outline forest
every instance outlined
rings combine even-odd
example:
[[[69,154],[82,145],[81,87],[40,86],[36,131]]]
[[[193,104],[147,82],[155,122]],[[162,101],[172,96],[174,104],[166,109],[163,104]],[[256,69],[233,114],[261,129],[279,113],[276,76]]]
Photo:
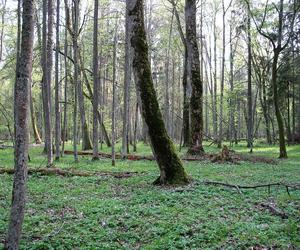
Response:
[[[37,0],[0,0],[0,249],[10,250],[27,249],[248,249],[256,250],[300,249],[300,0]]]

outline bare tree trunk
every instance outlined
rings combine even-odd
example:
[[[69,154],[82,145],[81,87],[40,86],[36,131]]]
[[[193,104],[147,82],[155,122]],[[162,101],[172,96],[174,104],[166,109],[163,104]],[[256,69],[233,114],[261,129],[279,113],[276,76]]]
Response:
[[[77,140],[77,118],[78,98],[78,91],[79,87],[78,77],[79,73],[78,60],[79,53],[78,52],[78,41],[77,41],[79,33],[79,24],[78,26],[79,18],[79,0],[74,0],[73,2],[74,14],[74,19],[73,36],[72,34],[73,42],[73,47],[74,67],[74,77],[73,75],[74,81],[74,101],[73,122],[73,137],[74,157],[75,163],[78,163],[78,159]]]
[[[19,57],[17,68],[17,78],[15,84],[14,102],[15,134],[15,166],[14,181],[12,195],[12,204],[10,213],[10,217],[7,235],[4,245],[4,249],[11,250],[18,250],[21,237],[22,225],[25,211],[26,193],[27,170],[28,152],[28,142],[29,132],[28,123],[30,106],[29,101],[31,82],[32,65],[33,57],[34,27],[34,0],[23,0],[22,31],[20,58]]]
[[[43,46],[42,52],[43,74],[43,78],[42,82],[43,86],[42,90],[43,94],[44,121],[45,127],[45,148],[47,155],[47,165],[48,167],[52,166],[53,162],[52,142],[51,107],[51,73],[52,63],[53,27],[53,0],[43,0],[43,20],[42,43],[42,48]],[[46,17],[48,12],[48,18]],[[46,30],[48,26],[48,31]]]
[[[123,159],[129,152],[128,140],[129,138],[129,125],[130,121],[129,117],[130,103],[130,94],[131,72],[131,62],[130,55],[131,57],[130,48],[130,43],[129,36],[128,32],[125,32],[125,51],[124,72],[124,105],[123,126],[122,147],[122,153]],[[125,29],[126,30],[128,30],[128,17],[126,12]]]
[[[219,118],[219,130],[218,143],[218,147],[221,147],[223,138],[223,102],[224,88],[224,84],[225,64],[225,23],[225,19],[226,13],[225,9],[224,0],[222,0],[222,7],[223,11],[222,16],[222,52],[221,71],[221,75],[220,98],[220,102],[219,111],[220,109]]]
[[[213,111],[213,127],[214,137],[217,138],[218,138],[218,130],[217,111],[217,52],[216,48],[217,44],[217,36],[216,23],[216,19],[217,11],[215,8],[214,13],[214,32],[213,30],[214,36],[214,73],[214,77],[213,96],[213,101],[212,105]]]
[[[168,134],[170,135],[171,130],[170,115],[170,106],[169,87],[169,71],[170,59],[171,39],[173,26],[174,8],[173,8],[171,20],[171,23],[169,32],[168,45],[166,54],[165,69],[165,93],[164,112],[164,119],[165,121]]]
[[[141,97],[143,117],[148,127],[148,131],[151,142],[152,149],[160,169],[160,177],[155,182],[155,184],[184,184],[189,181],[182,164],[179,158],[175,152],[174,146],[167,133],[159,107],[157,100],[152,78],[151,73],[151,68],[148,57],[148,48],[144,24],[143,5],[143,0],[126,0],[126,8],[130,20],[129,31],[131,44],[133,55],[133,69],[135,76],[138,93]]]
[[[118,38],[117,33],[117,20],[116,22],[115,33],[114,37],[113,52],[113,77],[112,82],[113,86],[112,95],[112,139],[111,137],[112,145],[112,166],[115,166],[115,142],[116,136],[115,129],[116,103],[116,73],[117,61],[116,63],[117,57],[116,59],[117,41]]]
[[[0,62],[2,61],[3,49],[3,44],[4,32],[5,16],[6,12],[6,8],[7,0],[4,0],[2,1],[3,5],[2,10],[3,12],[1,18],[1,24],[0,41]]]
[[[247,91],[247,105],[248,109],[247,122],[247,147],[251,148],[250,149],[250,152],[252,152],[253,146],[253,124],[252,97],[252,87],[251,78],[252,62],[251,35],[250,31],[251,31],[250,9],[248,8],[247,32],[247,36],[248,42],[247,40],[248,54],[248,71],[247,82],[248,86]]]
[[[36,117],[35,113],[33,100],[31,88],[30,89],[30,109],[32,126],[34,138],[36,144],[41,144],[41,139],[37,126],[36,121]]]
[[[192,88],[192,93],[190,101],[191,128],[191,143],[188,150],[188,154],[196,154],[203,153],[204,151],[202,143],[203,139],[203,84],[201,80],[200,69],[199,53],[197,41],[196,26],[196,0],[186,0],[185,5],[186,34],[187,51],[188,57],[189,69],[188,73]]]
[[[137,135],[138,119],[138,112],[139,108],[138,106],[138,102],[136,102],[135,115],[134,130],[133,148],[133,152],[136,152],[137,150]]]
[[[98,51],[98,11],[99,13],[98,7],[99,1],[95,0],[94,5],[94,19],[93,46],[93,160],[97,160],[99,159],[98,150],[99,139],[98,128],[98,118],[99,96],[99,80]]]
[[[68,34],[67,30],[68,20],[66,17],[65,25],[66,25],[65,30],[64,49],[64,64],[65,68],[64,91],[64,109],[63,130],[62,128],[63,134],[62,152],[62,156],[64,154],[65,142],[67,139],[67,100],[68,94],[67,96],[68,84],[68,64],[67,60],[68,52]],[[65,9],[66,15],[67,17],[67,6],[65,6]]]
[[[287,158],[287,154],[286,149],[284,131],[284,126],[282,117],[281,112],[279,106],[278,90],[277,81],[277,66],[279,55],[280,54],[276,52],[279,51],[275,49],[274,54],[274,56],[272,66],[272,79],[273,95],[274,105],[276,118],[277,118],[279,137],[279,147],[280,151],[279,158]]]
[[[56,41],[55,62],[55,159],[59,161],[60,153],[61,133],[61,114],[59,100],[60,95],[59,80],[59,48],[60,50],[59,36],[60,28],[59,30],[60,12],[60,0],[57,0],[56,9]]]
[[[172,4],[175,16],[177,23],[178,29],[180,36],[182,42],[184,46],[184,50],[183,75],[182,81],[183,91],[183,119],[182,124],[183,142],[183,146],[188,147],[190,144],[190,102],[189,97],[190,99],[189,92],[188,94],[190,88],[188,80],[188,69],[187,46],[186,39],[184,35],[180,20],[179,14],[177,10],[175,1],[174,0],[170,0],[171,4]]]

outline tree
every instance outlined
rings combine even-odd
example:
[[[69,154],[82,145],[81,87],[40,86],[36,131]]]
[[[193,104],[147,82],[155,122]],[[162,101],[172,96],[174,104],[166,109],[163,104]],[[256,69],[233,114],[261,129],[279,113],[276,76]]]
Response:
[[[252,60],[251,31],[251,19],[249,6],[248,5],[247,12],[247,44],[248,56],[247,81],[247,132],[247,147],[251,148],[250,149],[250,152],[252,152],[253,144],[253,124],[252,95],[252,76],[251,72],[252,68]]]
[[[55,159],[58,160],[60,156],[60,152],[61,134],[61,115],[59,99],[60,95],[59,80],[59,43],[60,39],[59,35],[60,29],[59,30],[60,12],[60,0],[57,0],[56,9],[56,40],[55,61]]]
[[[115,126],[116,120],[116,80],[117,60],[117,51],[118,33],[117,35],[118,30],[117,21],[118,23],[118,18],[116,18],[116,22],[114,38],[113,49],[113,67],[112,92],[112,149],[112,166],[115,166],[115,153],[116,133],[116,124]]]
[[[265,24],[265,20],[267,13],[267,2],[264,12],[262,21],[260,25],[257,24],[255,18],[253,18],[258,32],[270,42],[272,46],[273,50],[273,56],[271,72],[271,79],[273,94],[273,100],[274,104],[275,114],[277,121],[279,136],[279,158],[287,158],[287,154],[285,140],[284,124],[280,108],[278,88],[278,65],[279,57],[284,50],[287,46],[291,38],[296,14],[297,11],[295,1],[292,6],[288,5],[289,8],[292,8],[292,13],[288,12],[284,16],[284,11],[283,9],[284,5],[283,0],[280,0],[279,5],[275,7],[276,11],[278,15],[278,19],[277,24],[272,32],[269,32],[263,29]],[[285,25],[284,21],[286,17],[289,21],[289,25]],[[287,29],[286,37],[284,37],[284,29]],[[250,7],[249,2],[247,2],[249,9]]]
[[[181,27],[180,17],[174,0],[170,0],[171,4],[172,4],[177,24],[178,30],[182,43],[184,47],[184,52],[183,73],[182,81],[183,91],[183,123],[182,128],[183,146],[187,147],[188,146],[190,145],[190,111],[189,113],[190,105],[190,94],[189,94],[191,86],[190,87],[190,83],[188,80],[188,59],[187,44],[185,34],[184,36],[182,25]]]
[[[191,142],[188,150],[188,154],[197,154],[205,151],[204,150],[202,145],[203,137],[203,84],[201,80],[200,72],[199,49],[198,51],[196,28],[196,0],[186,0],[185,5],[186,34],[187,51],[188,65],[188,75],[191,82],[192,92],[190,101],[191,131]]]
[[[175,152],[174,146],[167,133],[158,104],[151,74],[151,68],[148,57],[148,47],[147,43],[144,23],[143,0],[126,0],[126,11],[128,11],[129,25],[128,31],[130,35],[131,46],[133,55],[133,71],[135,75],[137,90],[141,100],[143,117],[148,127],[148,131],[151,142],[152,149],[160,170],[160,177],[153,183],[158,184],[185,184],[189,182],[187,175],[179,158]]]
[[[43,0],[43,18],[42,41],[42,66],[43,72],[42,87],[43,105],[44,113],[45,135],[45,148],[47,155],[47,165],[48,167],[52,166],[53,162],[52,138],[51,107],[51,85],[52,61],[53,29],[53,0]]]
[[[127,33],[126,30],[128,30],[128,18],[127,13],[126,11],[125,21],[125,50],[124,71],[124,104],[123,125],[122,146],[122,155],[124,158],[128,152],[129,154],[129,145],[128,141],[129,133],[129,127],[130,119],[129,115],[130,105],[130,95],[131,71],[131,61],[130,44],[128,31]]]
[[[98,11],[99,13],[98,6],[98,0],[95,0],[94,5],[94,15],[93,46],[93,98],[93,160],[97,160],[99,159],[98,152],[98,144],[99,139],[98,128],[98,117],[99,95],[99,76],[98,55]]]
[[[21,49],[17,67],[17,77],[15,85],[14,103],[15,117],[15,170],[12,197],[12,205],[10,214],[10,218],[7,235],[4,248],[10,250],[15,250],[19,249],[19,244],[21,236],[22,225],[24,217],[25,208],[26,192],[27,166],[28,156],[28,142],[29,134],[28,123],[30,106],[29,101],[30,95],[31,79],[33,55],[34,29],[34,0],[23,0],[22,26]]]

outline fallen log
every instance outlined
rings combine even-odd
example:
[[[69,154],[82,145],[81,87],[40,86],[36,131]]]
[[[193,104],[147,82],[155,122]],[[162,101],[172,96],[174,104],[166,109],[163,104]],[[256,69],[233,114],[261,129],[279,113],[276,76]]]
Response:
[[[77,176],[81,177],[100,176],[111,176],[115,178],[125,178],[130,177],[134,175],[144,174],[144,172],[109,172],[103,171],[99,172],[80,171],[72,169],[62,169],[54,167],[50,168],[30,168],[28,169],[28,173],[29,175],[33,174],[48,175],[54,175],[66,177],[70,177]],[[0,174],[14,174],[14,169],[0,168]]]
[[[132,155],[128,155],[127,154],[126,159],[134,161],[141,160],[147,160],[151,161],[155,160],[153,156],[142,156]],[[78,155],[87,156],[92,156],[93,154],[92,152],[84,151],[78,151]],[[102,152],[100,152],[98,153],[99,157],[107,158],[111,158],[111,154]],[[64,154],[69,155],[73,155],[74,153],[74,152],[69,150],[65,150],[64,153]],[[121,154],[116,154],[116,159],[123,159],[123,158]]]
[[[278,164],[276,163],[278,162],[273,159],[265,157],[259,156],[251,156],[233,152],[229,150],[227,154],[226,150],[226,155],[221,157],[221,161],[218,156],[225,153],[223,152],[219,153],[221,154],[211,154],[205,153],[198,156],[191,156],[187,155],[187,156],[181,158],[182,160],[187,161],[210,161],[214,163],[225,163],[238,164],[240,160],[241,161],[246,161],[255,163],[260,162],[270,164]],[[116,159],[124,159],[124,158],[128,160],[135,161],[144,160],[153,161],[155,160],[154,156],[144,156],[132,155],[128,155],[124,157],[120,154],[116,154]],[[78,155],[85,156],[92,156],[93,154],[92,152],[88,151],[78,151]],[[102,152],[98,152],[99,157],[111,159],[111,154]],[[68,155],[72,155],[75,153],[74,152],[70,150],[66,150],[65,149],[64,154]]]
[[[14,148],[14,146],[8,145],[0,145],[0,149]]]
[[[275,206],[275,204],[269,203],[260,203],[261,207],[266,209],[269,210],[270,213],[276,216],[278,216],[282,218],[283,219],[288,219],[288,215]]]

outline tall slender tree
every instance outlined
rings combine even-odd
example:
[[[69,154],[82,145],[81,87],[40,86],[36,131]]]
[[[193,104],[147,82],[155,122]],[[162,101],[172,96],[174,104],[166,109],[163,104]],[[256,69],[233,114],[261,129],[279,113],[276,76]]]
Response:
[[[129,127],[130,119],[129,115],[130,105],[130,89],[132,69],[131,68],[131,59],[130,46],[129,33],[127,32],[128,28],[128,16],[126,11],[125,22],[125,50],[124,71],[124,104],[123,125],[122,146],[122,153],[123,159],[129,152]]]
[[[99,6],[99,2],[100,1],[96,0],[94,2],[94,15],[93,46],[93,160],[97,160],[99,159],[98,150],[99,139],[98,126],[98,118],[99,96],[99,70],[98,59],[99,61],[98,54],[98,18]]]
[[[59,98],[60,98],[59,74],[59,60],[60,40],[60,35],[59,37],[60,31],[60,27],[59,29],[60,21],[60,0],[56,0],[56,39],[55,60],[55,158],[57,161],[60,157],[60,153],[61,133],[61,119],[60,102]]]
[[[53,162],[52,137],[52,133],[51,110],[51,72],[52,62],[53,24],[53,0],[43,0],[43,12],[42,45],[42,61],[43,77],[42,81],[43,105],[44,112],[45,136],[45,148],[47,155],[47,165],[48,167],[52,166]]]
[[[21,237],[22,225],[24,217],[26,196],[27,165],[28,157],[28,145],[29,133],[28,124],[30,105],[29,104],[33,55],[34,31],[34,0],[23,0],[22,25],[22,31],[20,57],[18,61],[17,70],[17,78],[15,84],[14,102],[15,134],[15,168],[14,181],[12,195],[12,204],[8,229],[6,240],[4,246],[5,249],[11,250],[15,250],[19,249],[19,244]]]

